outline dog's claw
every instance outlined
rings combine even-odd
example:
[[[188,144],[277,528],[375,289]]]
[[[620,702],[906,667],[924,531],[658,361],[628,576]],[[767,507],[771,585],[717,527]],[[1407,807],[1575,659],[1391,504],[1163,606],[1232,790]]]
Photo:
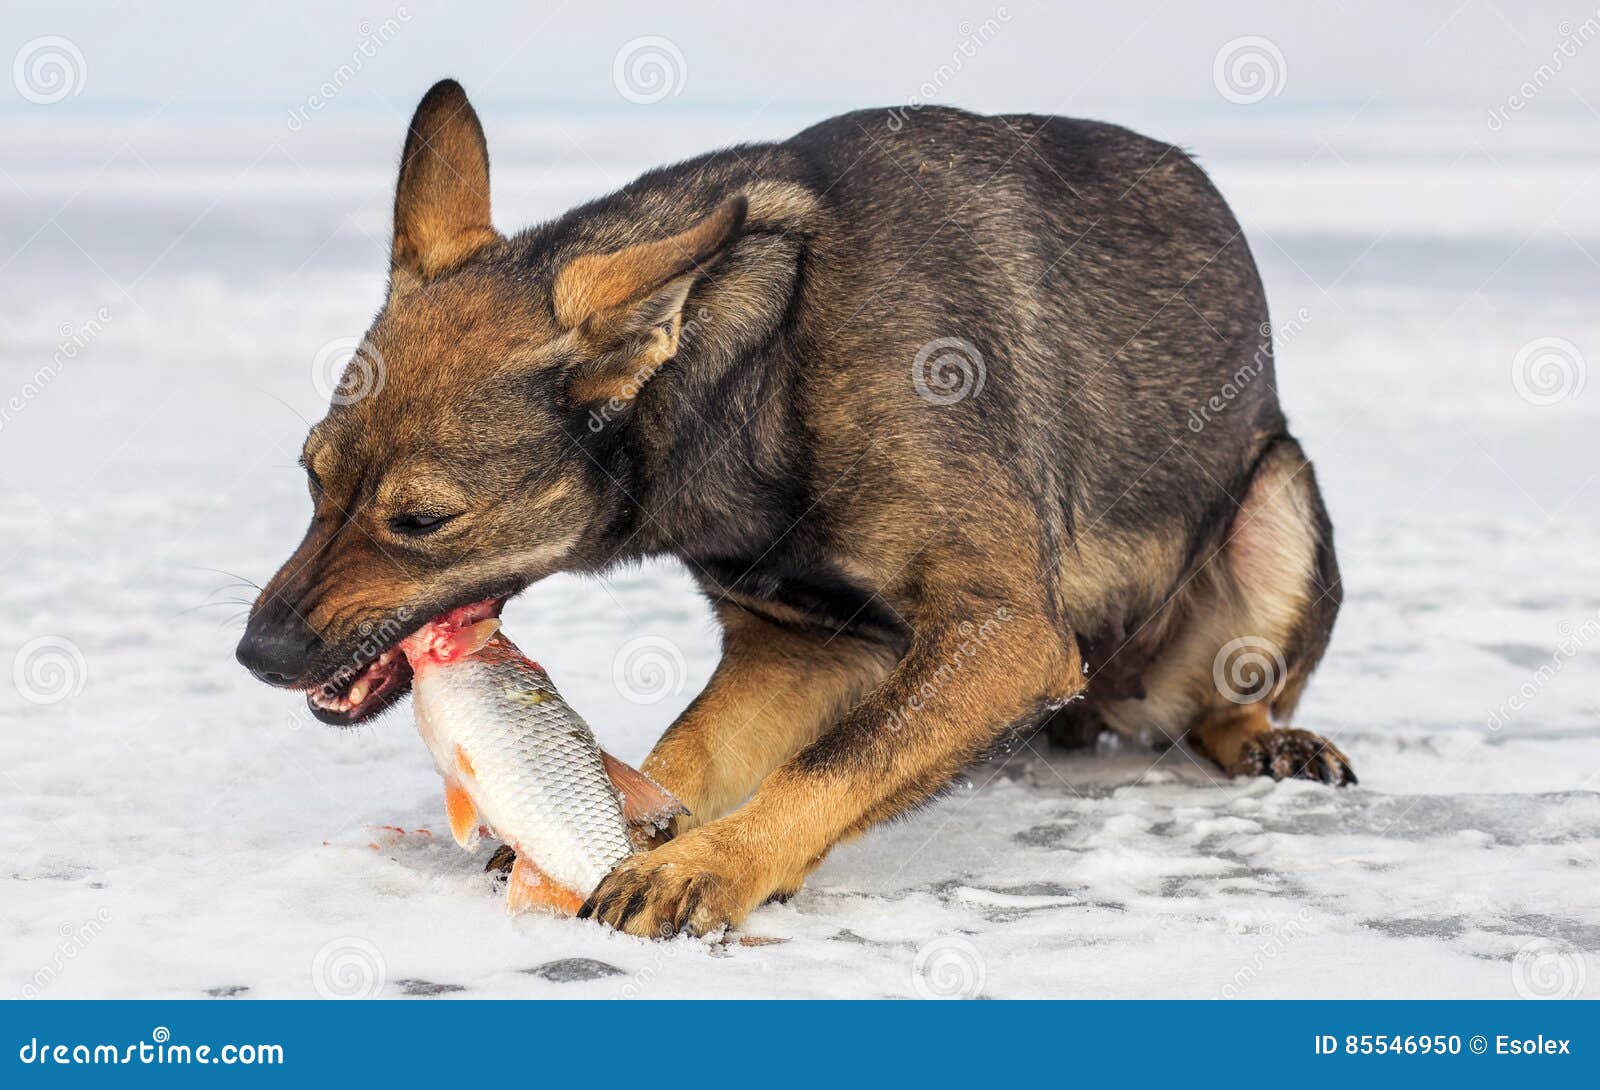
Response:
[[[692,832],[655,850],[630,857],[607,876],[576,914],[581,918],[591,919],[630,934],[647,938],[668,938],[683,932],[701,936],[738,923],[761,898],[722,870],[709,844]]]
[[[1233,771],[1239,775],[1263,775],[1278,780],[1293,778],[1311,779],[1335,786],[1352,786],[1359,782],[1347,758],[1333,743],[1309,731],[1294,729],[1276,729],[1256,734],[1245,742]]]

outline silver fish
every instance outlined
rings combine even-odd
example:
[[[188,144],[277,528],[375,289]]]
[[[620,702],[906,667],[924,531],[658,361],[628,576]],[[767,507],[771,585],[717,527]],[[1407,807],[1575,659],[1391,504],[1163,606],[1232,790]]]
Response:
[[[400,644],[412,667],[416,725],[445,781],[446,809],[453,835],[462,848],[475,847],[482,824],[517,853],[506,892],[509,912],[538,908],[571,915],[607,874],[634,850],[637,830],[660,826],[685,808],[650,778],[602,751],[587,724],[562,698],[545,672],[499,631],[499,618],[479,616],[480,607],[464,607],[423,627]]]

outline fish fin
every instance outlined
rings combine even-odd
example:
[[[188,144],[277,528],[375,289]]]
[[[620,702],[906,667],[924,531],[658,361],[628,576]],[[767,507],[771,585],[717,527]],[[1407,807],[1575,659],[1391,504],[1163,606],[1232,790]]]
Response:
[[[678,799],[646,775],[602,750],[601,755],[604,769],[620,797],[623,817],[630,826],[646,826],[656,829],[663,827],[672,817],[690,812]]]
[[[584,898],[552,880],[524,855],[518,853],[512,866],[507,885],[507,910],[510,915],[532,910],[543,910],[565,916],[574,916],[583,903]]]
[[[480,650],[500,631],[501,623],[498,617],[490,617],[462,628],[453,638],[453,646],[461,657],[470,656]]]
[[[466,791],[457,780],[445,780],[445,799],[447,816],[453,836],[460,847],[469,850],[474,848],[479,838],[478,816],[475,805]]]

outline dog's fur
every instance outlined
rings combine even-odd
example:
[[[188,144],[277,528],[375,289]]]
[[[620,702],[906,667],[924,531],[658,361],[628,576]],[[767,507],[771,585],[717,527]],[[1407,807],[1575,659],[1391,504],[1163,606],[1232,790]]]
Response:
[[[459,85],[445,80],[422,99],[408,137],[397,189],[390,295],[367,338],[386,380],[376,394],[333,408],[306,441],[316,512],[305,542],[260,596],[239,655],[276,683],[309,686],[373,655],[360,642],[379,627],[398,636],[454,604],[513,593],[556,570],[595,572],[638,557],[676,556],[701,584],[724,628],[724,657],[707,688],[664,735],[644,767],[691,808],[669,843],[624,862],[594,894],[584,912],[639,935],[734,924],[762,900],[791,893],[836,843],[928,799],[1012,727],[1051,715],[1062,734],[1110,728],[1194,743],[1228,771],[1351,781],[1343,755],[1313,734],[1281,727],[1324,649],[1341,599],[1330,526],[1310,467],[1277,405],[1263,288],[1240,228],[1201,170],[1179,150],[1107,124],[1045,116],[982,117],[947,108],[845,114],[780,143],[737,147],[648,173],[618,192],[507,239],[490,226],[487,152],[480,123]],[[1220,652],[1243,639],[1267,648],[1268,684],[1250,700],[1219,681]],[[423,534],[410,515],[455,516]]]

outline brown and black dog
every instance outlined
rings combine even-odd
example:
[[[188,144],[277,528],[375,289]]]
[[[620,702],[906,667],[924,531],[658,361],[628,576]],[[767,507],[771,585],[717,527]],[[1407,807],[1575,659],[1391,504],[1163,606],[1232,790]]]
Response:
[[[389,294],[353,366],[382,369],[369,397],[341,397],[304,444],[315,514],[303,543],[258,598],[237,655],[264,681],[308,691],[321,719],[353,724],[398,700],[410,678],[386,651],[426,619],[467,602],[503,600],[555,571],[595,572],[645,556],[676,556],[701,584],[723,626],[724,656],[708,686],[665,734],[643,767],[693,810],[666,844],[623,862],[591,897],[583,913],[639,935],[715,929],[796,888],[836,843],[926,801],[1021,723],[1189,740],[1228,772],[1354,782],[1342,753],[1316,735],[1284,726],[1327,643],[1341,597],[1330,527],[1313,474],[1277,403],[1263,286],[1237,222],[1201,170],[1179,150],[1110,125],[1048,116],[982,117],[947,108],[850,113],[780,143],[740,146],[648,173],[616,193],[508,238],[491,226],[487,145],[461,86],[445,80],[424,97],[409,128],[397,185]]]

